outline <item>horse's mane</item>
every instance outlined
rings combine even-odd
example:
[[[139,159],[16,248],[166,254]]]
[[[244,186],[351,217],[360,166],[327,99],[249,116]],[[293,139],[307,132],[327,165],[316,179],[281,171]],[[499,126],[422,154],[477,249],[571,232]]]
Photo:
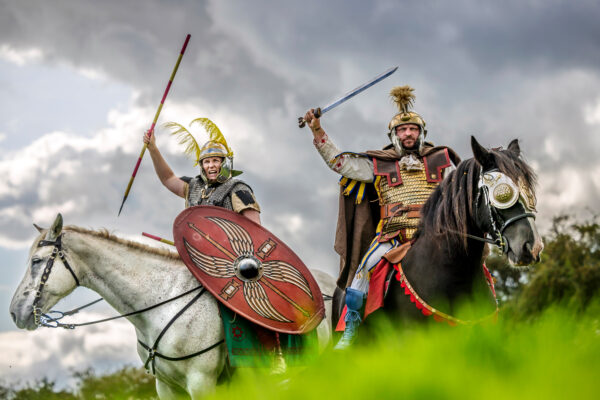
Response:
[[[70,225],[64,227],[63,230],[72,231],[105,239],[124,245],[130,248],[140,250],[143,252],[150,253],[171,259],[181,259],[178,253],[165,249],[150,246],[137,242],[120,238],[110,233],[107,229],[93,230],[88,229],[77,226]]]
[[[444,235],[451,245],[467,246],[467,240],[466,235],[469,222],[474,216],[474,209],[478,188],[478,182],[481,171],[481,166],[473,157],[463,161],[436,187],[423,207],[421,221],[416,237],[427,235]],[[491,149],[490,153],[494,158],[499,171],[510,177],[516,184],[520,181],[534,193],[534,189],[537,183],[537,178],[531,167],[521,158],[511,150]],[[448,230],[460,233],[461,234],[449,234]]]

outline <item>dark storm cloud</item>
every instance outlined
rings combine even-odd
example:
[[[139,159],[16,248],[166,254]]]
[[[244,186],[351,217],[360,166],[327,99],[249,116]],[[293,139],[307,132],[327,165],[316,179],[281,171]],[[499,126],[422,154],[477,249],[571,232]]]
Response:
[[[184,38],[187,32],[193,35],[165,107],[176,101],[224,111],[243,120],[236,129],[249,131],[255,137],[235,141],[237,132],[225,132],[236,146],[236,162],[247,172],[244,176],[255,189],[263,208],[263,220],[285,235],[285,218],[301,214],[305,224],[302,230],[289,237],[302,253],[331,258],[331,249],[323,246],[332,242],[336,203],[334,187],[337,179],[312,148],[310,134],[295,127],[295,119],[311,106],[321,105],[392,65],[401,66],[394,76],[324,117],[323,123],[333,139],[345,150],[361,151],[386,145],[385,128],[395,110],[386,95],[391,86],[408,83],[417,88],[416,108],[428,121],[431,140],[455,147],[463,157],[470,157],[469,136],[474,133],[486,146],[506,145],[511,138],[519,136],[528,159],[536,162],[543,174],[557,163],[577,170],[589,164],[597,147],[579,143],[598,144],[598,126],[584,123],[582,109],[597,102],[600,83],[597,67],[599,50],[598,4],[594,2],[538,1],[475,2],[465,1],[376,1],[292,2],[142,1],[98,2],[2,2],[0,17],[0,43],[15,49],[41,48],[46,62],[100,71],[113,80],[123,82],[140,92],[139,105],[155,108]],[[88,225],[104,222],[114,211],[133,164],[132,153],[118,148],[114,154],[77,154],[67,151],[63,153],[75,159],[83,157],[97,165],[110,165],[110,170],[94,168],[54,183],[49,189],[56,204],[74,199],[79,211],[71,217]],[[172,219],[182,204],[160,187],[146,159],[125,210],[128,221],[141,219],[159,232],[169,232]],[[189,164],[174,152],[167,157],[180,174],[192,175]],[[20,199],[35,208],[36,191],[30,191]],[[598,187],[582,195],[586,204],[598,197]],[[574,133],[578,140],[560,141],[566,130]]]
[[[395,110],[387,95],[391,86],[409,84],[417,89],[415,109],[427,120],[430,140],[454,147],[462,157],[470,157],[469,137],[474,134],[484,146],[506,146],[512,138],[520,138],[523,151],[540,176],[538,225],[560,212],[591,208],[596,211],[600,200],[600,163],[596,158],[600,142],[600,3],[593,1],[528,0],[488,1],[277,1],[127,1],[20,1],[0,0],[0,52],[40,49],[42,65],[51,69],[94,71],[138,94],[129,110],[116,112],[92,138],[75,130],[70,136],[52,136],[56,143],[35,142],[27,146],[0,152],[0,246],[26,246],[35,237],[32,221],[48,227],[58,212],[63,212],[66,223],[91,228],[106,227],[136,240],[143,231],[170,238],[174,219],[184,204],[159,184],[147,153],[120,217],[115,217],[141,145],[141,132],[149,126],[186,34],[193,34],[158,124],[166,121],[171,110],[188,108],[220,125],[236,154],[235,167],[245,171],[241,177],[251,185],[262,208],[262,223],[292,248],[308,266],[336,273],[338,262],[332,248],[337,214],[337,175],[328,169],[313,147],[310,131],[297,129],[296,120],[307,108],[322,105],[393,65],[399,65],[397,73],[323,117],[323,127],[342,150],[357,151],[380,148],[387,144],[386,127]],[[136,359],[133,343],[114,343],[124,333],[108,329],[97,333],[99,346],[85,342],[92,334],[51,340],[52,348],[13,332],[3,333],[25,350],[6,359],[24,361],[19,373],[30,377],[85,364],[80,360],[105,360],[108,365]],[[195,175],[197,171],[163,130],[156,132],[161,151],[177,175]],[[26,82],[12,82],[0,77],[6,98],[19,91],[32,98],[40,98],[40,87]],[[18,121],[30,117],[31,110],[6,109],[3,118],[10,118],[15,132],[24,131]],[[40,131],[27,133],[35,138],[60,130],[36,110]],[[48,108],[57,112],[67,107],[59,92],[47,98]],[[94,99],[84,97],[78,100],[94,108]],[[2,327],[12,326],[6,314]]]

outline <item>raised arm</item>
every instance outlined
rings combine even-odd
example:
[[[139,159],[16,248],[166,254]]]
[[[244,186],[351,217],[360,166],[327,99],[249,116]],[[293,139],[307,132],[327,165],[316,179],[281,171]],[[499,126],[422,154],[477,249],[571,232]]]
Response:
[[[155,136],[148,131],[144,134],[143,141],[147,144],[147,148],[150,153],[155,171],[162,184],[175,194],[185,199],[185,191],[186,183],[175,175],[161,154],[155,142]]]
[[[329,167],[329,168],[343,176],[360,181],[367,182],[372,182],[374,178],[373,169],[373,163],[368,157],[353,153],[342,153],[330,139],[321,126],[319,118],[315,118],[314,109],[310,109],[305,115],[304,119],[312,131],[314,140],[313,142],[317,150]]]

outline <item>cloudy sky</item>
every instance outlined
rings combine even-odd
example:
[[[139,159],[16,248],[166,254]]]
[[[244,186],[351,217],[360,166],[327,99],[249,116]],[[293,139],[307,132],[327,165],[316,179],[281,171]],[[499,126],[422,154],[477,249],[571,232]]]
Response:
[[[519,137],[524,154],[539,174],[538,222],[543,232],[554,214],[579,210],[596,213],[600,196],[600,23],[600,4],[596,1],[529,0],[489,1],[277,1],[103,1],[25,1],[0,0],[0,258],[0,346],[9,357],[0,362],[0,376],[12,379],[49,373],[64,378],[69,368],[99,359],[105,367],[137,362],[131,326],[116,325],[72,332],[42,331],[31,333],[17,331],[7,312],[12,294],[24,272],[28,249],[36,233],[31,223],[48,226],[59,211],[67,224],[108,229],[124,237],[140,240],[142,230],[170,238],[172,222],[184,203],[161,186],[146,156],[120,218],[116,214],[142,144],[142,134],[150,125],[187,32],[192,37],[159,120],[186,123],[197,117],[208,117],[218,125],[236,154],[235,167],[245,171],[243,178],[251,184],[262,207],[262,223],[290,245],[310,267],[335,272],[338,263],[332,247],[337,209],[337,176],[328,170],[312,146],[310,131],[298,129],[296,120],[310,107],[321,106],[390,67],[400,66],[393,76],[322,117],[322,125],[343,150],[356,151],[379,148],[387,143],[386,127],[395,110],[387,94],[392,86],[408,84],[416,88],[416,110],[427,120],[430,140],[453,147],[462,157],[470,157],[469,138],[474,134],[484,146],[496,147]],[[183,156],[176,140],[161,128],[155,133],[163,154],[177,175],[195,175],[194,164]],[[81,288],[60,307],[68,308],[95,297],[93,293]],[[112,312],[108,307],[100,306],[82,319]],[[205,141],[204,132],[197,130],[198,141]],[[107,344],[125,351],[106,350]]]

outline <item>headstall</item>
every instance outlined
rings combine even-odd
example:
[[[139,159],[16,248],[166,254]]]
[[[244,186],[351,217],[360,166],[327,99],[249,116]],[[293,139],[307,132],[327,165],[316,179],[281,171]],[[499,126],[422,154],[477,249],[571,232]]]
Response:
[[[535,197],[527,187],[521,183],[518,187],[509,177],[497,170],[493,170],[481,174],[478,186],[478,197],[476,201],[478,203],[479,196],[483,196],[485,203],[488,208],[490,220],[489,223],[492,228],[490,235],[492,238],[478,236],[450,229],[445,230],[451,233],[459,234],[471,239],[496,245],[506,254],[509,249],[508,242],[503,232],[513,223],[521,219],[530,217],[535,219]],[[521,202],[526,210],[531,210],[531,212],[525,212],[512,217],[503,222],[498,210],[512,207],[517,201]],[[503,223],[498,227],[499,222]]]
[[[102,298],[67,312],[53,311],[49,311],[50,314],[56,314],[58,317],[53,317],[48,314],[42,312],[38,304],[41,298],[42,291],[48,279],[57,256],[59,257],[65,267],[71,274],[77,286],[80,286],[80,282],[68,262],[62,249],[62,233],[54,241],[42,240],[39,242],[37,247],[54,246],[45,267],[32,305],[34,317],[34,321],[37,326],[42,326],[52,328],[56,328],[61,327],[67,329],[73,329],[78,326],[85,326],[131,316],[148,311],[185,296],[199,289],[199,293],[186,304],[166,325],[156,339],[151,347],[139,340],[137,341],[142,347],[148,351],[148,357],[144,365],[147,370],[150,363],[152,367],[152,373],[155,374],[155,361],[157,357],[171,361],[176,361],[185,360],[202,354],[224,343],[224,339],[220,340],[208,347],[194,353],[178,357],[173,357],[165,355],[157,351],[160,340],[172,324],[178,318],[196,301],[206,292],[202,285],[193,288],[172,298],[163,301],[140,310],[133,311],[129,313],[90,322],[75,324],[65,324],[58,321],[65,316],[73,314],[84,308],[103,300]]]
[[[34,321],[37,326],[55,327],[49,323],[55,320],[55,318],[43,313],[38,305],[41,298],[43,288],[45,286],[53,267],[57,256],[62,262],[62,263],[72,276],[77,286],[80,285],[78,278],[69,264],[62,249],[62,233],[54,241],[42,240],[39,242],[37,247],[54,246],[45,267],[40,280],[40,283],[36,292],[32,306],[33,307]]]

